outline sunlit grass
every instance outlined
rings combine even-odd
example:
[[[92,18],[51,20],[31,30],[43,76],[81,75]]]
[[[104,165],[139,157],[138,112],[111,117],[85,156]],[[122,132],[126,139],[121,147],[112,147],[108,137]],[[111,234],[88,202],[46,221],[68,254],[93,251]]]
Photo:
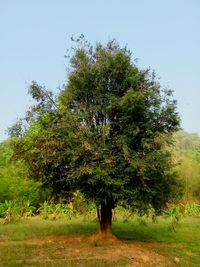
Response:
[[[171,220],[159,217],[154,224],[150,219],[146,219],[144,224],[140,222],[137,217],[135,220],[124,223],[122,222],[118,222],[114,223],[113,228],[115,234],[120,238],[124,240],[135,240],[157,242],[198,242],[200,243],[200,217],[188,217],[182,218],[180,222],[177,224],[176,231],[171,230]]]
[[[25,220],[12,224],[0,224],[0,240],[23,240],[35,238],[40,238],[44,236],[54,235],[56,236],[63,235],[86,234],[91,234],[96,232],[98,228],[97,222],[84,221],[77,219],[70,220],[60,219],[55,221],[53,220],[45,220],[41,218],[33,219],[29,219]]]
[[[54,220],[45,220],[40,217],[21,221],[14,224],[7,224],[0,223],[0,267],[37,266],[54,266],[58,267],[65,266],[124,266],[129,263],[122,256],[122,260],[114,261],[106,259],[78,258],[79,252],[77,258],[70,258],[65,255],[65,250],[62,246],[56,247],[56,243],[36,243],[32,244],[25,241],[54,237],[54,239],[65,236],[78,236],[84,234],[92,234],[98,232],[98,225],[96,221],[86,221],[79,218],[68,220],[62,219]],[[172,246],[166,246],[152,245],[152,249],[169,258],[173,261],[174,257],[177,257],[181,260],[179,266],[200,266],[200,217],[191,217],[183,218],[178,225],[175,232],[171,230],[171,219],[159,218],[155,224],[150,219],[140,220],[137,216],[130,220],[125,222],[121,220],[113,222],[113,231],[116,236],[128,244],[134,240],[149,242],[156,242],[175,244]]]

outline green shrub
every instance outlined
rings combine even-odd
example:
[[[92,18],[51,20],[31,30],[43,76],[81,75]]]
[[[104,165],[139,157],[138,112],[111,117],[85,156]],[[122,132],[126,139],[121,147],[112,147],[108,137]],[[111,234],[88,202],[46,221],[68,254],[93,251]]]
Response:
[[[11,223],[15,221],[19,220],[19,206],[17,206],[15,202],[11,200],[5,200],[5,202],[0,204],[0,215],[4,218],[4,222],[7,223]]]
[[[163,214],[165,218],[171,218],[171,225],[170,229],[175,232],[178,224],[180,220],[182,215],[180,211],[180,207],[177,205],[173,204],[171,208],[167,210],[163,210],[162,213]]]

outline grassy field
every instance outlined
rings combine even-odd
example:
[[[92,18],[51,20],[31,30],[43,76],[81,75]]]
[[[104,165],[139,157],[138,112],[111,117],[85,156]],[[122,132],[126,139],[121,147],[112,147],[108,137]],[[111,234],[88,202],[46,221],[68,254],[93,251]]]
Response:
[[[98,229],[97,223],[76,219],[69,221],[63,219],[55,220],[44,220],[40,218],[34,218],[7,225],[0,223],[0,266],[4,267],[25,266],[54,266],[58,267],[65,266],[146,266],[200,266],[200,217],[191,217],[183,218],[176,228],[176,232],[171,230],[171,223],[170,219],[158,218],[156,223],[135,217],[133,220],[124,222],[118,220],[113,223],[113,232],[119,239],[106,242],[96,239],[94,235]]]

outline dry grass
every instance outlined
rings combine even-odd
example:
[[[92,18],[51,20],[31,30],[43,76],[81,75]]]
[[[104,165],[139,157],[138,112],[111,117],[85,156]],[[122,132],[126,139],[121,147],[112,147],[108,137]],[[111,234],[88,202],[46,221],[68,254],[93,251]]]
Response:
[[[12,262],[8,263],[8,257],[2,266],[58,266],[58,264],[62,264],[62,266],[144,266],[147,264],[151,266],[171,266],[172,262],[170,260],[154,251],[152,248],[160,244],[152,243],[152,247],[149,243],[134,241],[125,242],[118,240],[102,240],[96,239],[96,235],[80,235],[76,236],[61,236],[57,237],[53,236],[49,236],[45,238],[40,238],[21,241],[5,241],[0,243],[1,253],[7,250],[11,250],[9,256]]]

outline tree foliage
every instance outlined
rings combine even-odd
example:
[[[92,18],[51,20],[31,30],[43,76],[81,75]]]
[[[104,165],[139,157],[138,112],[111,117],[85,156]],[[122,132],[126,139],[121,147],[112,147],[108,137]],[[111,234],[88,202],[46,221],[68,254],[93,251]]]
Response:
[[[111,211],[119,201],[130,204],[141,211],[146,211],[150,206],[159,211],[169,200],[175,196],[177,184],[176,175],[172,169],[173,165],[170,152],[166,147],[172,143],[171,135],[179,128],[179,119],[176,109],[176,102],[172,98],[172,91],[162,89],[155,76],[150,70],[140,70],[132,60],[131,52],[126,48],[121,48],[115,40],[108,42],[105,46],[99,43],[94,47],[84,40],[84,38],[80,38],[73,49],[70,58],[70,69],[66,86],[60,93],[57,99],[53,99],[53,95],[34,81],[30,87],[30,92],[37,104],[27,113],[26,120],[27,126],[13,140],[16,158],[22,158],[27,165],[31,177],[40,180],[46,185],[50,186],[56,196],[62,195],[69,196],[74,190],[79,189],[87,199],[93,199],[101,209],[101,217],[106,225],[106,220],[111,221],[112,215]]]

